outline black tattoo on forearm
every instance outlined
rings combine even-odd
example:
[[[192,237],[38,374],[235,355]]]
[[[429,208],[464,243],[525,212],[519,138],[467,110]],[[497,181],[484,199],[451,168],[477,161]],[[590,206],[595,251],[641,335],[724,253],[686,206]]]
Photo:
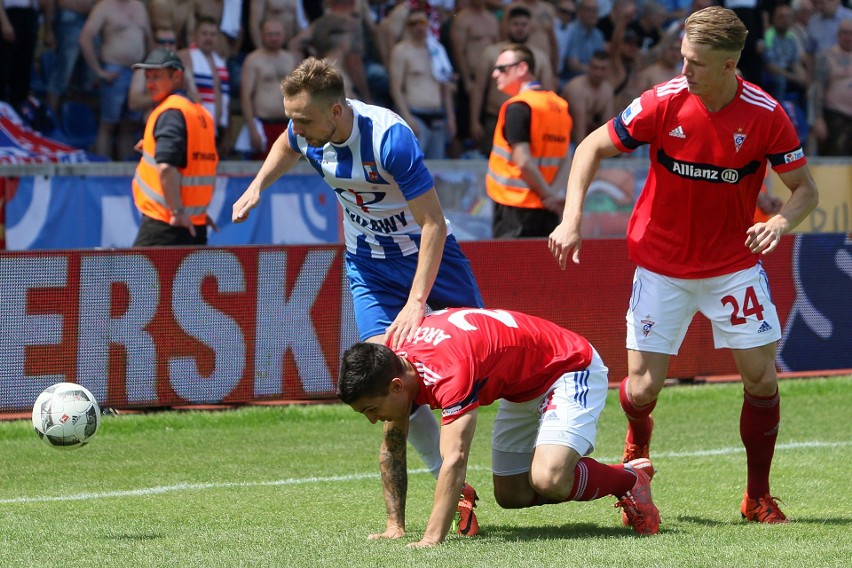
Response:
[[[379,458],[387,513],[389,519],[393,519],[404,526],[405,520],[405,510],[407,491],[407,458],[406,437],[404,432],[398,428],[392,427],[386,431]]]

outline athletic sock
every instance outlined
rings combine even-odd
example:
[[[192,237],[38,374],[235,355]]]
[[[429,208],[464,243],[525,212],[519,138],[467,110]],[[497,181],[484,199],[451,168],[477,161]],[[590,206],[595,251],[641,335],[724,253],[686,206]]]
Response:
[[[747,493],[749,497],[755,499],[769,494],[769,475],[780,423],[780,398],[778,390],[773,395],[763,397],[750,394],[744,390],[744,398],[740,420],[740,435],[745,448],[747,460]]]
[[[579,501],[588,501],[611,495],[622,497],[634,487],[637,478],[635,473],[623,467],[623,465],[613,466],[603,464],[591,458],[584,457],[576,464],[574,472],[574,483],[568,500]]]
[[[430,472],[437,478],[442,464],[442,460],[440,452],[440,429],[434,415],[427,405],[421,405],[410,416],[408,440],[417,452]]]
[[[649,417],[656,405],[656,400],[645,406],[638,406],[633,402],[628,393],[628,387],[629,377],[625,377],[621,383],[619,390],[619,399],[623,410],[628,420],[627,442],[640,446],[649,445],[653,429],[653,424]]]

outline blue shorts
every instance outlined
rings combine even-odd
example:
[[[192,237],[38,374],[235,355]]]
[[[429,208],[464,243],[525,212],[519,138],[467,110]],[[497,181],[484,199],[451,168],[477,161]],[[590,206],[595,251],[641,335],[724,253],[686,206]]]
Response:
[[[417,254],[391,259],[360,258],[347,252],[346,257],[346,273],[349,280],[354,312],[360,341],[383,334],[407,302],[418,259]],[[427,302],[431,309],[441,309],[451,307],[485,307],[469,262],[462,252],[454,237],[448,236],[438,273]]]
[[[127,99],[133,71],[131,68],[105,62],[102,66],[104,70],[120,74],[111,84],[101,80],[99,88],[100,120],[108,124],[118,124],[123,116],[132,121],[141,121],[141,112],[130,111],[127,107]]]

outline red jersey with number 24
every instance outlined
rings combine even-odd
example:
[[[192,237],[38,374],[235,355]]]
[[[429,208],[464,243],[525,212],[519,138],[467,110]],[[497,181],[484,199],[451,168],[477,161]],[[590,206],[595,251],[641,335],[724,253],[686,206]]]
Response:
[[[780,104],[757,86],[738,78],[738,89],[733,101],[717,112],[709,112],[697,96],[689,93],[685,77],[681,76],[645,92],[608,123],[610,139],[622,153],[631,151],[644,144],[650,144],[650,171],[628,224],[628,247],[630,259],[636,264],[659,274],[679,278],[706,278],[735,272],[755,265],[759,258],[745,246],[746,230],[752,225],[757,198],[765,174],[767,159],[776,172],[784,173],[805,165],[806,161],[793,125]]]
[[[456,308],[437,312],[425,318],[412,339],[405,343],[397,353],[412,363],[420,377],[421,389],[414,402],[442,409],[442,423],[447,424],[475,408],[488,405],[500,398],[513,402],[526,402],[541,396],[563,374],[573,371],[581,372],[591,364],[593,349],[586,339],[549,321],[525,314],[503,310]]]

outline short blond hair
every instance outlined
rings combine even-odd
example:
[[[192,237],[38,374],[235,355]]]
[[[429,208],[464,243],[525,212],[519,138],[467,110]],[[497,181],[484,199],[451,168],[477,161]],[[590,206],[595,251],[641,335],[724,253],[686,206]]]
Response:
[[[740,53],[743,49],[748,31],[744,24],[732,10],[718,6],[711,6],[691,14],[685,21],[685,35],[690,44],[699,44],[708,46],[713,50]]]

